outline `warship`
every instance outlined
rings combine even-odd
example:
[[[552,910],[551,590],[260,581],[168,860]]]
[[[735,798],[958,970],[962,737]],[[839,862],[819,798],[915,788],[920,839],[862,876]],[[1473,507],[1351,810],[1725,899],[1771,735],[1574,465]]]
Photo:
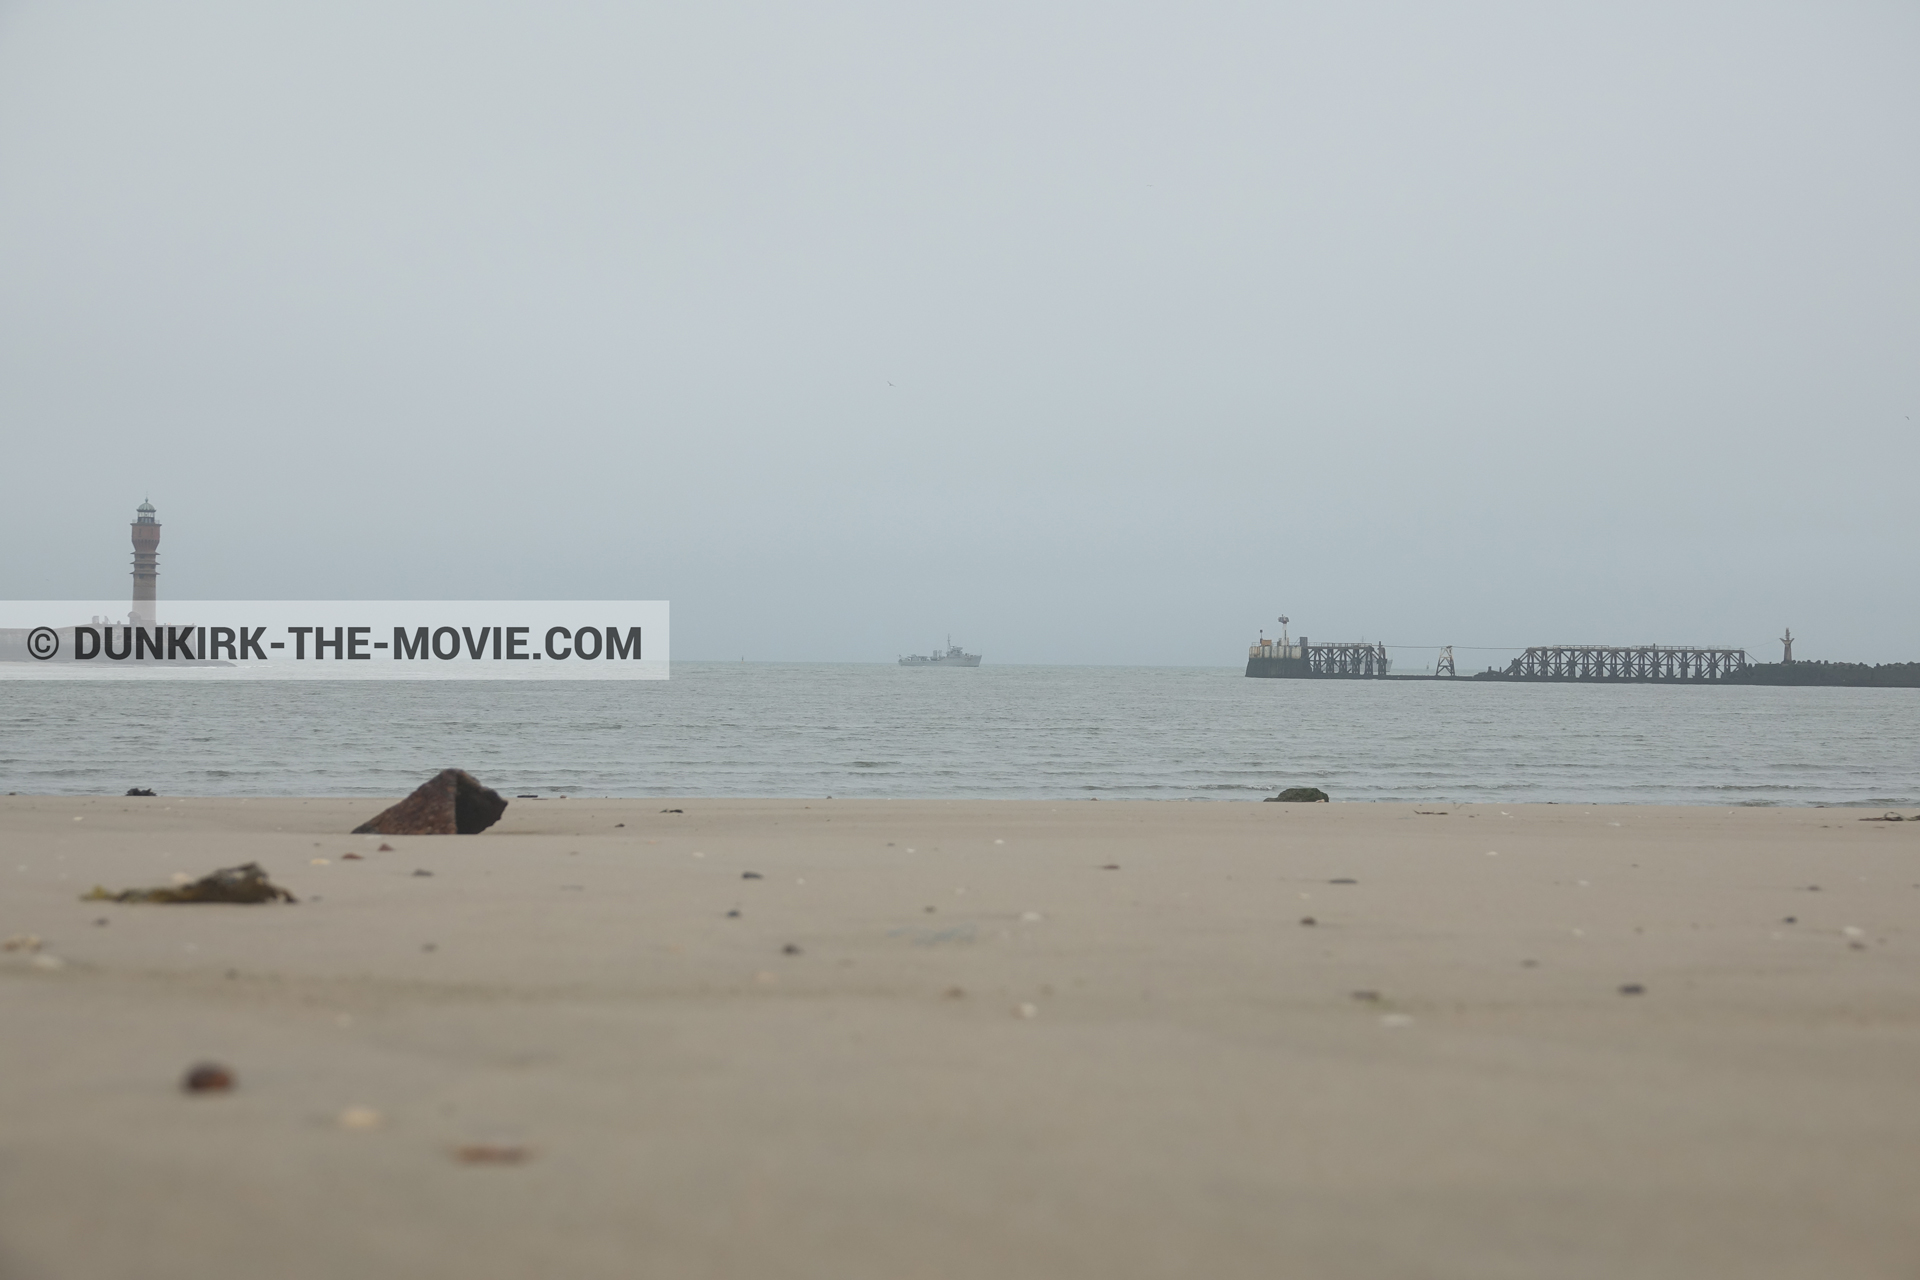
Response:
[[[909,667],[936,666],[967,667],[979,667],[982,655],[965,653],[961,647],[953,645],[949,636],[945,653],[937,651],[930,655],[909,655],[898,658],[899,665]]]

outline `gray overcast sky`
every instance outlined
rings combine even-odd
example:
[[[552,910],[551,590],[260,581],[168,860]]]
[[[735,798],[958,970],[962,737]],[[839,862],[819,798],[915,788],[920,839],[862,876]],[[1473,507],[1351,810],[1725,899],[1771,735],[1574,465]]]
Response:
[[[1910,3],[1542,4],[706,3],[0,0],[0,597],[114,596],[127,590],[131,508],[150,492],[164,520],[163,597],[667,597],[678,657],[885,660],[953,635],[995,661],[1233,663],[1282,609],[1313,637],[1418,644],[1728,642],[1762,651],[1790,624],[1806,657],[1920,659],[1920,7]]]

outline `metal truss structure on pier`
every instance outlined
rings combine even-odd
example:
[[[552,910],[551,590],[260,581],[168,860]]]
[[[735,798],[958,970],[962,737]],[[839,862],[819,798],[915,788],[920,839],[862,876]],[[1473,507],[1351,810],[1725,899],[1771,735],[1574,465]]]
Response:
[[[1502,673],[1509,678],[1552,680],[1694,681],[1722,680],[1745,672],[1749,661],[1744,649],[1661,647],[1542,646],[1529,648]]]
[[[1337,643],[1307,646],[1302,638],[1309,674],[1316,676],[1373,677],[1388,675],[1390,663],[1384,643]]]

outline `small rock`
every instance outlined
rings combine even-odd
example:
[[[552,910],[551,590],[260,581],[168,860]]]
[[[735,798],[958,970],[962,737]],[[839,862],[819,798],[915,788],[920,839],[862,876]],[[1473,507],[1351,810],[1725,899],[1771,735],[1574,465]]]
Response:
[[[1317,921],[1315,917],[1311,916],[1306,916],[1301,918],[1300,925],[1308,927],[1312,927],[1317,925]]]
[[[761,874],[753,871],[743,872],[742,880],[759,880],[763,878]]]
[[[1368,1002],[1378,1002],[1381,998],[1380,992],[1376,990],[1364,989],[1351,992],[1351,998],[1357,1001]]]
[[[683,814],[685,810],[678,808],[668,808],[659,811],[664,814]]]
[[[617,828],[624,828],[626,824],[622,823],[617,823],[613,825]]]
[[[1121,869],[1120,864],[1104,864],[1100,869],[1113,870]]]
[[[477,834],[498,822],[509,802],[461,769],[444,769],[415,790],[412,794],[354,829],[353,834],[410,835]]]
[[[378,846],[376,851],[385,852],[389,852],[394,851],[393,847],[383,842]]]
[[[1782,923],[1789,924],[1797,924],[1797,917],[1793,916],[1783,917]]]
[[[1621,984],[1618,990],[1619,994],[1626,996],[1637,996],[1645,993],[1645,987],[1638,983]]]
[[[961,999],[965,997],[966,993],[962,987],[956,986],[952,986],[945,990],[943,997],[947,999]]]
[[[135,787],[130,789],[124,794],[128,797],[153,797],[157,794],[153,789]]]
[[[426,877],[431,878],[434,874],[431,870],[417,869],[411,874],[415,877]]]
[[[342,860],[364,860],[363,855],[350,852],[342,855]]]
[[[1283,790],[1275,796],[1265,798],[1269,802],[1306,803],[1331,802],[1327,793],[1317,787],[1291,787]]]
[[[740,918],[741,912],[737,909],[731,909],[726,914],[726,918]]]
[[[1336,878],[1328,881],[1329,884],[1336,885],[1356,885],[1358,880],[1350,878]]]
[[[527,1148],[518,1145],[468,1144],[455,1148],[454,1157],[459,1163],[479,1165],[509,1165],[523,1163],[532,1155]]]
[[[802,950],[797,944],[786,944],[782,950],[783,954],[791,956],[796,956],[802,954]]]
[[[194,1066],[183,1077],[181,1086],[184,1091],[191,1093],[226,1092],[231,1091],[235,1083],[234,1076],[230,1069],[216,1063],[202,1063]]]

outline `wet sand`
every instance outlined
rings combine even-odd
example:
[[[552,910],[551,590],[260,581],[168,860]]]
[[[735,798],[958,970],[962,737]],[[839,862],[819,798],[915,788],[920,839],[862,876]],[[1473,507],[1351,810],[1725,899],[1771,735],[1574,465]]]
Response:
[[[343,835],[383,801],[0,798],[0,936],[38,935],[0,960],[0,1277],[889,1277],[1907,1277],[1920,1273],[1920,823],[1862,822],[1870,811],[1450,806],[938,801],[515,800],[498,828],[478,837],[374,838]],[[122,889],[254,860],[302,899],[298,906],[137,906],[78,901],[95,882]],[[183,1095],[181,1073],[209,1058],[235,1071],[230,1095]]]

